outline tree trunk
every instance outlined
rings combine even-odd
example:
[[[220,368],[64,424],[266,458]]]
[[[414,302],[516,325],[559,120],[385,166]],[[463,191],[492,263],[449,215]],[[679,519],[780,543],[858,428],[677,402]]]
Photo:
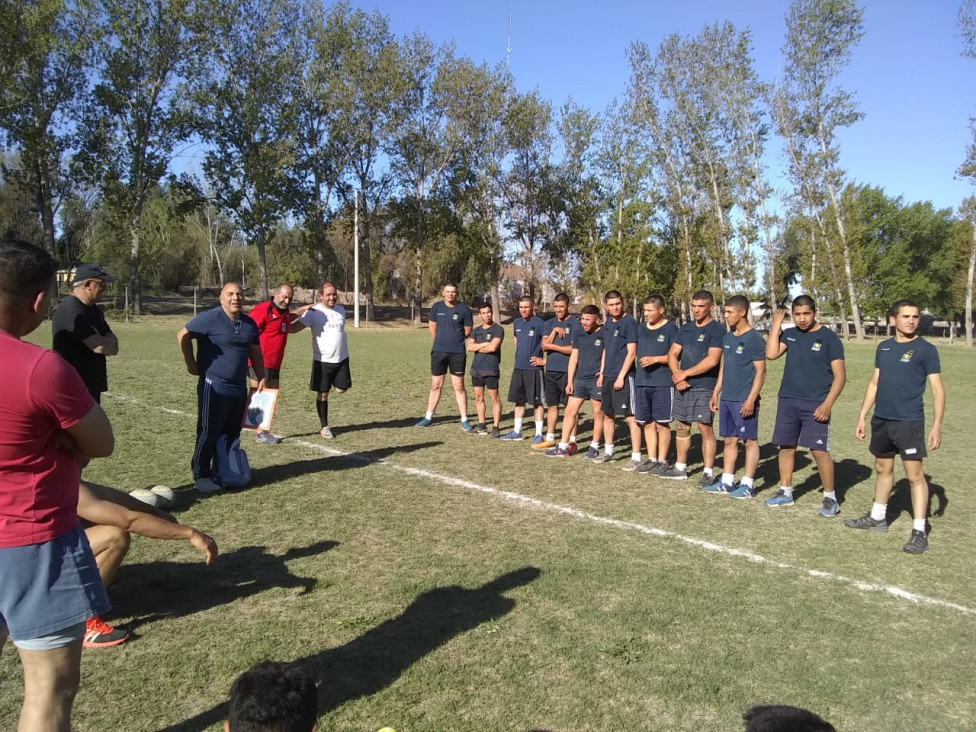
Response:
[[[255,241],[258,255],[259,273],[259,282],[258,301],[268,300],[269,296],[268,280],[266,258],[266,242],[267,238],[266,234],[263,230],[259,230]],[[242,269],[242,280],[243,278],[243,267]]]
[[[973,302],[974,280],[974,270],[976,270],[976,225],[973,226],[973,238],[968,267],[968,272],[965,305],[965,326],[966,336],[965,343],[967,348],[972,348],[973,344]]]
[[[130,220],[129,284],[131,293],[130,304],[134,315],[141,315],[141,283],[139,269],[141,213],[142,205],[140,200],[134,207]]]

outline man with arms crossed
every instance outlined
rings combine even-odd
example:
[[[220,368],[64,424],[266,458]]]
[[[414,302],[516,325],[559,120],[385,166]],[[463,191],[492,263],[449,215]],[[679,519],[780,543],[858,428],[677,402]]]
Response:
[[[189,373],[198,377],[197,393],[198,403],[197,438],[191,462],[195,489],[206,494],[218,492],[224,489],[215,478],[215,449],[218,438],[224,434],[230,442],[240,436],[247,400],[248,359],[258,378],[257,391],[264,390],[265,377],[257,327],[252,319],[243,313],[244,292],[237,283],[231,282],[222,287],[219,306],[201,313],[189,321],[178,333],[178,345]],[[193,351],[193,339],[198,341],[197,355]]]
[[[471,331],[471,335],[466,341],[466,349],[474,353],[470,372],[475,395],[476,409],[478,423],[471,431],[482,436],[487,435],[485,394],[486,388],[491,399],[493,424],[490,434],[492,438],[500,438],[501,401],[498,389],[500,373],[501,346],[504,336],[504,331],[501,326],[493,322],[493,311],[490,303],[483,303],[479,309],[482,324]]]
[[[594,305],[585,305],[582,310],[580,318],[580,329],[573,338],[572,349],[568,365],[566,390],[569,397],[564,415],[561,440],[557,446],[546,451],[546,456],[564,458],[574,455],[573,446],[578,424],[579,411],[586,400],[590,400],[594,417],[593,437],[585,458],[591,460],[600,456],[599,449],[603,429],[602,408],[602,374],[604,351],[604,336],[600,321],[600,310]]]
[[[444,299],[431,307],[429,315],[429,330],[433,343],[431,353],[431,384],[425,416],[414,426],[425,427],[430,426],[440,398],[446,374],[449,369],[461,420],[461,427],[466,432],[472,431],[467,416],[467,398],[464,383],[466,360],[466,339],[470,336],[473,325],[472,311],[463,303],[458,302],[458,287],[453,283],[445,283],[442,292]]]
[[[502,436],[502,440],[522,440],[522,427],[526,404],[534,405],[535,431],[534,443],[542,442],[543,414],[543,368],[542,345],[545,323],[538,316],[534,315],[534,301],[528,295],[519,299],[518,307],[520,316],[513,321],[513,337],[515,344],[515,361],[507,400],[515,403],[513,431]]]
[[[352,387],[347,336],[345,329],[345,311],[342,305],[337,304],[337,289],[331,282],[324,282],[320,289],[320,302],[302,312],[298,319],[291,327],[291,332],[298,332],[307,327],[312,327],[312,342],[313,360],[309,389],[317,393],[316,407],[320,422],[320,435],[326,439],[332,439],[334,435],[329,425],[329,392],[334,387],[338,395]]]
[[[312,306],[306,306],[295,312],[289,311],[293,296],[293,287],[283,283],[272,292],[272,297],[251,309],[249,315],[257,326],[265,371],[265,387],[271,389],[278,389],[280,384],[280,373],[288,336],[292,325],[299,315]],[[268,431],[259,429],[255,433],[256,442],[268,444],[278,444],[282,440]],[[249,371],[252,388],[257,388],[258,382],[254,368],[250,364]]]
[[[703,465],[700,487],[704,488],[714,483],[713,468],[716,451],[716,443],[713,425],[714,414],[709,405],[718,375],[725,329],[712,318],[713,296],[707,289],[693,293],[691,305],[692,321],[684,324],[669,352],[668,362],[676,392],[673,407],[673,416],[676,421],[676,463],[660,473],[660,477],[681,480],[687,479],[687,463],[691,440],[691,424],[696,422],[701,437]]]
[[[637,322],[629,313],[625,313],[622,296],[617,290],[611,290],[605,296],[604,302],[608,316],[603,328],[604,338],[603,388],[602,411],[603,418],[604,454],[593,459],[595,463],[612,461],[614,456],[614,416],[622,416],[628,428],[632,450],[630,459],[623,470],[634,471],[640,464],[641,431],[634,419],[635,386],[634,381],[638,331]]]
[[[119,342],[107,323],[103,313],[97,303],[107,284],[115,280],[99,264],[79,264],[75,270],[72,292],[59,303],[52,320],[53,349],[76,369],[95,401],[100,403],[100,394],[107,390],[107,376],[106,357],[117,355],[119,351]]]
[[[780,309],[774,313],[766,346],[766,359],[776,360],[786,353],[786,360],[779,392],[777,412],[772,441],[779,449],[780,487],[776,495],[764,501],[768,507],[793,505],[792,480],[797,446],[801,445],[809,449],[818,469],[824,493],[819,515],[833,518],[839,510],[834,487],[834,464],[829,452],[829,427],[832,407],[845,385],[846,377],[843,345],[835,333],[816,321],[816,302],[808,295],[800,295],[792,301],[792,318],[795,328],[781,330],[786,313]]]
[[[0,367],[4,374],[4,397],[0,402],[0,648],[10,635],[20,656],[24,674],[24,697],[18,728],[20,732],[69,732],[72,705],[80,683],[80,657],[87,619],[109,610],[108,599],[77,513],[80,470],[91,458],[111,455],[115,440],[108,418],[94,400],[76,371],[59,354],[21,340],[43,322],[49,312],[57,265],[45,251],[21,240],[4,240],[0,242]]]
[[[643,324],[639,326],[637,353],[635,420],[643,429],[648,459],[638,467],[638,472],[659,475],[668,469],[667,456],[670,446],[673,397],[674,389],[668,364],[668,353],[679,332],[677,326],[665,317],[665,300],[661,294],[650,294],[643,303]]]
[[[558,293],[553,300],[554,317],[546,321],[545,334],[542,344],[542,350],[545,356],[544,381],[544,394],[547,407],[546,415],[547,431],[545,439],[532,445],[533,449],[547,450],[557,446],[555,431],[560,405],[566,407],[568,399],[566,388],[568,383],[567,373],[573,338],[580,330],[579,321],[570,314],[570,299],[565,293]],[[575,434],[572,434],[571,451],[576,452]]]
[[[866,389],[855,432],[858,439],[864,440],[867,415],[872,408],[870,451],[875,457],[876,482],[874,503],[870,512],[861,517],[844,521],[847,528],[868,529],[882,533],[887,532],[886,508],[893,486],[894,455],[900,454],[906,475],[910,483],[913,512],[913,527],[910,539],[902,548],[906,553],[920,554],[927,550],[926,520],[928,511],[929,491],[923,468],[926,446],[934,451],[941,445],[941,431],[945,408],[945,393],[941,375],[940,360],[936,348],[916,334],[921,312],[916,304],[908,300],[900,300],[893,305],[890,314],[895,326],[895,336],[877,345],[874,374]],[[932,386],[934,422],[926,440],[923,402],[926,380]]]
[[[758,423],[760,396],[766,373],[765,341],[748,323],[749,300],[739,294],[728,299],[724,307],[724,316],[730,330],[725,334],[723,344],[724,353],[719,375],[710,404],[710,410],[720,412],[720,435],[724,438],[723,472],[721,478],[703,490],[713,494],[724,494],[737,499],[748,499],[756,496],[753,483],[759,460]],[[734,485],[735,468],[740,440],[745,443],[745,462],[743,478],[739,485]]]

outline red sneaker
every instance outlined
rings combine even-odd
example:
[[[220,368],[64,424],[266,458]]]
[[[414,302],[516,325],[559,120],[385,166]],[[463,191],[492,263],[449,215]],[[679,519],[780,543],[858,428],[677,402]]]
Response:
[[[576,442],[571,441],[568,446],[568,451],[569,455],[573,455],[577,454],[578,450],[578,446]]]
[[[100,617],[96,616],[86,620],[86,631],[83,640],[83,647],[90,648],[103,648],[118,645],[128,640],[130,636],[129,631],[121,628],[116,628],[103,621]]]

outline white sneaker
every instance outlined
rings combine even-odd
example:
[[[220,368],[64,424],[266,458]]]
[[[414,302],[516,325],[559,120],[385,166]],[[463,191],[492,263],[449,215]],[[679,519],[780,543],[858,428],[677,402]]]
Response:
[[[211,494],[220,492],[224,489],[220,484],[208,477],[197,479],[194,483],[194,488],[198,491],[205,494]]]
[[[329,426],[321,428],[320,433],[321,437],[328,439],[333,439],[334,436]]]

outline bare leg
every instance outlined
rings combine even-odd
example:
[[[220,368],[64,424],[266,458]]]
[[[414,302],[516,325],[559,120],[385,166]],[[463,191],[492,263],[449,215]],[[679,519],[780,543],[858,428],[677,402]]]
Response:
[[[467,396],[463,376],[459,376],[452,374],[451,378],[459,413],[463,421],[467,421]]]
[[[475,386],[474,391],[477,419],[479,424],[484,424],[486,421],[485,388],[482,386]]]
[[[24,672],[24,698],[17,732],[69,732],[71,710],[80,681],[81,638],[74,642],[61,648],[43,651],[31,651],[18,649]]]
[[[559,404],[548,407],[546,411],[547,427],[547,433],[551,434],[555,434],[555,430],[558,419]],[[565,415],[564,417],[564,424],[565,422]]]
[[[427,407],[427,411],[433,413],[436,409],[440,399],[445,377],[445,375],[431,376],[431,383]]]
[[[116,526],[99,525],[84,529],[94,555],[99,574],[105,587],[110,585],[119,567],[122,563],[130,547],[130,536],[128,532]]]
[[[875,461],[876,478],[875,495],[874,501],[877,503],[887,505],[889,499],[893,488],[893,474],[894,458],[887,458],[877,457]]]
[[[758,441],[753,439],[747,439],[745,442],[745,456],[744,477],[754,478],[758,467],[760,451]]]
[[[499,394],[498,389],[490,389],[488,390],[492,403],[493,425],[495,427],[499,427],[501,419],[502,405]]]
[[[606,446],[612,446],[614,440],[615,420],[614,416],[601,413],[603,434]]]
[[[656,423],[649,421],[643,425],[643,431],[644,441],[647,453],[649,459],[657,459],[658,449],[658,435]]]
[[[811,454],[817,466],[824,492],[829,493],[833,492],[835,483],[834,476],[834,462],[829,452],[821,450],[811,450]]]
[[[636,422],[634,416],[629,416],[624,418],[629,430],[632,453],[640,454],[641,446],[641,427]]]
[[[655,427],[657,435],[657,457],[659,462],[666,462],[670,447],[671,439],[671,430],[669,424],[660,423],[656,423]]]
[[[778,456],[778,466],[781,486],[792,486],[792,479],[795,463],[796,446],[780,446]]]
[[[600,443],[605,433],[603,416],[601,409],[601,402],[597,400],[591,400],[591,404],[593,411],[593,434],[592,441],[596,443]]]
[[[723,473],[735,475],[736,469],[736,464],[738,452],[738,438],[734,437],[724,437],[723,465]]]
[[[903,465],[911,487],[911,495],[914,520],[926,519],[928,514],[929,488],[924,475],[923,464],[921,460],[903,460]]]
[[[703,467],[708,468],[713,468],[717,450],[717,445],[714,430],[712,424],[700,423],[698,424],[702,445]]]
[[[574,397],[570,397],[563,417],[562,430],[560,441],[564,443],[568,443],[571,436],[575,433],[578,420],[578,414],[583,403],[583,400]]]
[[[687,465],[690,448],[691,439],[690,432],[690,424],[684,422],[678,421],[678,427],[676,439],[676,462]]]

